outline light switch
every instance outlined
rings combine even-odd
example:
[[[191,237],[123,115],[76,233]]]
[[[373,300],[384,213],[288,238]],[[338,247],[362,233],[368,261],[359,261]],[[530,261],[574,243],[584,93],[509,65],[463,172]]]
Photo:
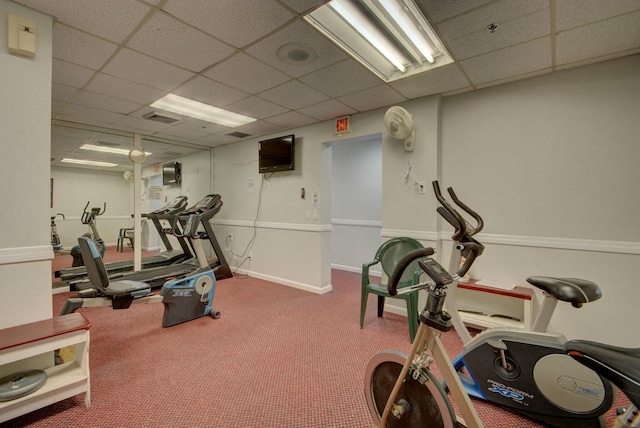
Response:
[[[11,14],[8,15],[8,48],[11,53],[27,57],[34,57],[36,50],[36,22],[33,20]]]

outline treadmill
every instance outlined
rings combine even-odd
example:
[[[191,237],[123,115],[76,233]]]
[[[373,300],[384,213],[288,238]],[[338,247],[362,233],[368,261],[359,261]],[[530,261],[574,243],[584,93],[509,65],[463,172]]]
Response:
[[[167,220],[173,228],[173,223],[177,221],[177,215],[183,211],[187,205],[187,196],[178,196],[164,206],[156,210],[149,213],[142,214],[142,217],[150,219],[158,232],[166,250],[155,255],[143,258],[141,262],[143,268],[150,268],[178,263],[193,257],[193,253],[183,237],[177,237],[182,250],[174,250],[162,227],[161,220]],[[80,266],[56,271],[54,275],[62,281],[76,281],[87,278],[87,272],[85,266]],[[134,260],[123,260],[105,264],[108,274],[112,275],[119,272],[132,271],[134,267]]]
[[[224,257],[223,252],[214,234],[210,221],[220,210],[223,203],[219,194],[209,194],[193,206],[177,215],[178,221],[172,224],[172,230],[177,231],[179,226],[183,228],[190,215],[197,214],[201,224],[206,232],[204,239],[208,239],[215,254],[215,258],[208,261],[218,281],[220,280],[233,277],[231,270]],[[114,280],[123,281],[129,280],[148,283],[152,288],[161,288],[165,282],[171,279],[187,276],[201,267],[196,259],[192,258],[182,262],[164,266],[143,269],[136,272],[121,272],[109,277]],[[80,291],[93,288],[89,281],[70,282],[71,290]],[[166,233],[171,233],[168,229],[164,229]]]

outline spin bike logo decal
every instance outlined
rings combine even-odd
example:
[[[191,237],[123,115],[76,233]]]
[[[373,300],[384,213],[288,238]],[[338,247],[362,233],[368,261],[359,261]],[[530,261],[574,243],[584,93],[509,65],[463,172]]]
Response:
[[[174,291],[173,297],[188,297],[191,295],[191,291],[189,290],[181,290],[179,291]]]
[[[526,403],[524,403],[524,399],[527,398],[534,399],[533,395],[527,393],[507,386],[498,382],[496,382],[490,379],[486,381],[492,385],[488,390],[490,392],[496,393],[506,398],[512,399],[514,401],[525,405],[529,405]]]

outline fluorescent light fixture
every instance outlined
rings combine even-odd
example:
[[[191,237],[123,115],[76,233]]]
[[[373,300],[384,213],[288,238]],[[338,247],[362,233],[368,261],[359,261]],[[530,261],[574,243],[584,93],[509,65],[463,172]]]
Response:
[[[400,52],[389,41],[379,29],[371,24],[359,9],[347,0],[333,0],[327,4],[340,15],[359,33],[370,42],[372,46],[376,49],[396,67],[399,71],[404,72],[407,70],[403,63],[407,61]]]
[[[151,107],[160,109],[186,116],[214,123],[233,128],[256,121],[257,119],[225,110],[179,96],[173,94],[169,94],[150,105]]]
[[[120,154],[128,156],[130,149],[123,149],[111,147],[91,145],[89,144],[85,144],[80,147],[80,149],[87,150],[116,154]],[[150,152],[145,152],[147,156],[153,154]]]
[[[93,166],[108,167],[114,167],[118,165],[118,164],[106,162],[102,162],[86,160],[73,159],[69,158],[63,158],[60,162],[67,163],[85,165]]]
[[[431,26],[413,0],[332,0],[304,16],[305,20],[381,78],[388,82],[424,72],[453,62],[451,57]]]

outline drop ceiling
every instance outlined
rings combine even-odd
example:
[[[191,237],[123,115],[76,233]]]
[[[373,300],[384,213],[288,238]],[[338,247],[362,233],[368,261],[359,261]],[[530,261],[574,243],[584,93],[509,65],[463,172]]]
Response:
[[[131,133],[144,134],[143,147],[152,153],[146,164],[159,163],[190,153],[243,140],[228,134],[242,132],[252,138],[435,94],[448,96],[582,65],[599,62],[640,52],[640,0],[415,0],[456,61],[452,64],[389,84],[382,81],[307,24],[301,16],[325,2],[311,0],[15,0],[19,3],[55,17],[53,30],[52,139],[52,165],[58,166],[62,157],[76,157],[80,146],[90,140],[131,146]],[[245,126],[230,128],[185,117],[170,125],[142,118],[153,110],[148,106],[169,92],[259,119]],[[115,156],[96,152],[84,157],[103,161]],[[115,169],[130,169],[130,164]]]

